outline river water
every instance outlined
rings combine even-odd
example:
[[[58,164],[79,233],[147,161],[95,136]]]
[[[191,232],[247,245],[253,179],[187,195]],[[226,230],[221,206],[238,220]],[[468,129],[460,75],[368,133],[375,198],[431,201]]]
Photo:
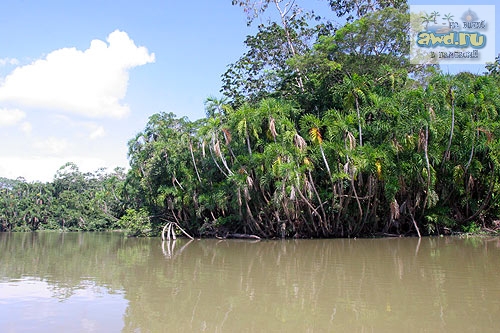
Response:
[[[230,240],[178,240],[174,243],[163,243],[157,238],[128,239],[118,233],[0,233],[0,332],[298,332],[498,332],[500,328],[500,238],[349,239],[262,241],[258,242]]]

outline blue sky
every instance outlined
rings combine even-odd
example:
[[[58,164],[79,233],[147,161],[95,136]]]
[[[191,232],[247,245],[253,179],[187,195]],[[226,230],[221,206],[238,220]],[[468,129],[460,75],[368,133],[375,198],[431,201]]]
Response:
[[[16,84],[9,82],[10,89],[3,98],[0,90],[0,176],[12,178],[23,176],[30,181],[50,181],[59,167],[68,161],[73,161],[84,171],[94,171],[100,167],[128,166],[126,142],[143,129],[150,115],[162,111],[171,112],[194,120],[204,116],[203,100],[210,95],[219,96],[220,77],[228,64],[235,61],[244,51],[243,39],[252,31],[246,25],[246,18],[240,8],[232,6],[230,1],[170,1],[52,0],[1,0],[0,5],[0,86],[7,87],[7,79],[21,76]],[[58,84],[50,83],[56,80],[63,81]],[[67,69],[66,64],[77,69]],[[19,76],[22,68],[25,73]]]
[[[75,162],[83,172],[94,171],[101,167],[112,169],[117,166],[128,167],[126,142],[143,129],[150,115],[162,111],[171,112],[194,120],[204,116],[203,102],[209,95],[220,96],[220,77],[227,65],[237,60],[245,51],[243,42],[246,35],[255,33],[255,27],[246,27],[246,17],[241,8],[231,5],[231,0],[198,0],[184,1],[164,0],[122,1],[100,0],[1,0],[0,5],[0,176],[12,178],[23,176],[29,181],[51,181],[58,168],[68,161]],[[322,13],[333,15],[327,8],[326,0],[303,0],[296,3],[305,7],[313,6]],[[435,4],[435,2],[411,1],[415,4]],[[454,4],[469,4],[467,1],[455,0]],[[495,0],[486,0],[481,4],[495,4]],[[447,0],[440,4],[453,3]]]

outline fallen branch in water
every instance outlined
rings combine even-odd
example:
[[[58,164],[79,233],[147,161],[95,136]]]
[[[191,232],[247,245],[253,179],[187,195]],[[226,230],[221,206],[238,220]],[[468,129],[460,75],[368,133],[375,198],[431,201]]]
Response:
[[[258,236],[251,234],[244,234],[234,233],[232,234],[227,234],[225,238],[229,238],[246,239],[256,239],[260,240],[262,239]]]
[[[195,239],[185,231],[175,222],[168,222],[164,227],[162,233],[162,241],[166,240],[165,239],[165,233],[167,230],[167,236],[166,238],[169,242],[171,238],[175,241],[176,237],[174,227],[177,227],[184,235],[192,240]]]
[[[375,236],[384,237],[402,237],[402,235],[400,234],[396,234],[381,232],[379,232],[374,234]]]

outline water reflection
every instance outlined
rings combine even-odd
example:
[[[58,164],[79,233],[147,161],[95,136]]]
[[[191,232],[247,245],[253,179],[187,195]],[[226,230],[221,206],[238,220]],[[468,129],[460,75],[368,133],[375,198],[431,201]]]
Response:
[[[162,240],[161,246],[162,246],[163,255],[168,259],[172,259],[181,254],[188,245],[194,241],[194,240],[191,239],[185,244],[176,252],[175,246],[177,242],[177,240],[176,239],[172,240],[168,239],[169,240]]]
[[[22,233],[16,234],[0,233],[0,314],[0,326],[3,332],[35,331],[68,332],[89,332],[120,331],[123,327],[123,315],[128,303],[121,288],[112,282],[98,281],[96,272],[99,268],[95,250],[101,251],[101,258],[105,261],[104,251],[111,251],[110,244],[106,248],[107,237],[102,238],[96,243],[97,239],[92,240],[80,234],[49,233],[45,234],[33,233]],[[89,257],[81,253],[88,253]]]
[[[96,286],[93,281],[82,281],[76,288],[68,288],[33,277],[23,277],[22,279],[0,282],[0,308],[2,315],[0,319],[0,326],[3,332],[94,332],[117,332],[123,328],[123,314],[128,304],[121,292],[112,292],[106,288]]]
[[[278,331],[347,331],[351,332],[386,331],[496,331],[500,324],[500,287],[496,279],[500,274],[500,252],[498,239],[466,239],[448,238],[349,240],[293,240],[252,242],[237,240],[179,240],[163,243],[158,239],[128,239],[116,234],[56,234],[0,234],[0,275],[3,279],[0,285],[28,277],[36,279],[53,293],[43,295],[61,301],[81,296],[82,291],[94,294],[92,304],[104,304],[104,294],[116,295],[126,306],[119,318],[124,332],[199,331]],[[0,298],[0,312],[22,297]]]

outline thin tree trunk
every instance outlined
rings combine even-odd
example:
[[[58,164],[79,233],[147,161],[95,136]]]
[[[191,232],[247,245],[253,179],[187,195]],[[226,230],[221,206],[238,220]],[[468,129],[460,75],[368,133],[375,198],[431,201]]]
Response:
[[[452,110],[452,116],[450,134],[448,144],[445,152],[443,161],[446,160],[448,160],[450,157],[450,152],[452,141],[454,131],[455,115],[455,103],[453,97],[454,96],[451,96]]]
[[[424,212],[426,207],[429,195],[430,188],[431,182],[431,177],[430,164],[428,154],[428,125],[426,125],[425,128],[425,133],[424,150],[424,154],[426,163],[427,175],[427,186],[425,199],[423,204],[423,208],[422,212]]]
[[[232,176],[234,174],[228,166],[227,162],[222,151],[220,147],[220,141],[219,143],[218,139],[216,143],[214,143],[214,147],[217,156],[217,154],[218,154],[224,166],[228,172],[229,175]],[[217,147],[217,149],[215,149],[216,145]]]
[[[363,217],[363,211],[358,195],[356,190],[354,181],[354,177],[351,176],[351,185],[353,189],[353,191],[357,204],[359,210],[360,218],[359,216],[359,221],[362,221]]]
[[[247,213],[253,223],[253,224],[258,232],[259,233],[265,237],[267,237],[267,235],[262,229],[257,221],[254,217],[248,204],[248,202],[245,198],[245,202]],[[253,229],[252,226],[251,229]]]
[[[421,238],[421,234],[417,224],[412,213],[411,212],[410,208],[409,210],[410,216],[411,218],[418,235],[419,239]]]
[[[249,137],[248,133],[245,133],[246,140],[248,151],[250,156],[252,156],[252,151]]]
[[[323,160],[327,169],[328,174],[330,179],[330,182],[332,182],[332,176],[330,168],[327,160],[321,143],[319,145]]]
[[[283,28],[287,39],[287,43],[291,54],[294,56],[296,55],[296,51],[291,38],[286,16],[288,12],[293,5],[294,0],[290,3],[290,7],[284,11],[280,8],[279,4],[280,0],[274,0],[275,5],[280,14],[281,19]],[[303,93],[304,91],[304,86],[302,76],[303,76],[299,68],[294,69],[297,71],[298,75],[297,82],[298,86]]]
[[[363,146],[363,139],[361,122],[361,118],[359,104],[358,97],[356,93],[354,93],[355,97],[355,101],[357,114],[358,120],[358,126],[359,134],[360,146]]]
[[[213,154],[212,148],[209,144],[209,149],[212,159],[217,167],[221,172],[221,173],[225,175],[224,176],[228,177],[228,176],[220,166],[216,160],[216,159]]]
[[[473,139],[472,146],[468,161],[465,167],[464,175],[465,174],[466,174],[471,163],[473,158],[475,147],[475,140],[478,135],[479,135],[479,131],[476,131],[476,132]]]
[[[317,233],[318,231],[316,230],[318,230],[314,217],[315,214],[319,219],[321,224],[322,222],[323,224],[321,215],[318,212],[316,208],[314,208],[310,202],[304,195],[300,190],[301,189],[297,188],[297,191],[302,199],[309,209],[308,212],[311,217],[311,221],[314,229],[314,232]],[[312,210],[312,214],[311,212]]]
[[[329,229],[327,223],[327,218],[323,205],[323,203],[319,194],[317,191],[316,187],[312,178],[311,172],[309,171],[308,173],[309,179],[311,183],[312,188],[318,200],[320,209],[323,215],[322,222],[322,227],[324,235],[325,236],[327,236],[329,233]]]
[[[193,164],[195,169],[196,174],[200,184],[202,183],[201,178],[199,174],[198,169],[196,164],[194,155],[191,141],[189,139],[189,146],[192,159]]]

